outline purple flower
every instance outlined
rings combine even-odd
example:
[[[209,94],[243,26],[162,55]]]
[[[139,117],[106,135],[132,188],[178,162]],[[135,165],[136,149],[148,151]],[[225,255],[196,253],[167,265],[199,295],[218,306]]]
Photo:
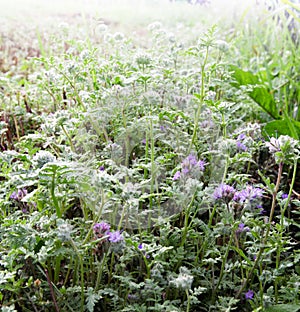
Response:
[[[27,194],[27,190],[25,188],[21,188],[23,189],[19,189],[16,193],[15,191],[10,195],[10,199],[16,200],[17,201],[21,201]]]
[[[238,234],[242,233],[243,232],[248,232],[250,230],[248,226],[247,228],[244,223],[240,223],[236,232]]]
[[[241,141],[245,139],[246,137],[247,136],[243,133],[241,134],[237,137],[238,142],[239,141]]]
[[[288,198],[288,194],[284,193],[283,195],[282,193],[282,199],[287,199]]]
[[[103,233],[101,234],[108,232],[110,229],[110,225],[104,222],[100,222],[102,223],[96,223],[93,227],[94,232],[99,233]]]
[[[204,171],[205,169],[205,165],[206,165],[205,161],[201,160],[199,160],[197,164],[201,171]]]
[[[117,231],[113,232],[108,232],[109,237],[108,240],[113,243],[115,243],[123,241],[124,237],[122,236],[120,231]]]
[[[182,171],[183,175],[187,175],[188,174],[190,170],[187,168],[183,168]]]
[[[173,179],[174,181],[179,179],[181,176],[181,174],[185,176],[189,174],[194,174],[192,173],[201,170],[199,171],[204,171],[205,169],[205,165],[206,165],[205,161],[201,160],[198,161],[197,157],[193,154],[190,154],[182,161],[181,166],[181,171],[177,171],[174,176]]]
[[[141,250],[143,249],[143,246],[141,242],[138,246],[138,249]]]
[[[242,143],[243,142],[237,141],[236,145],[238,150],[243,151],[247,151],[247,147]]]
[[[246,300],[250,300],[253,299],[254,295],[254,292],[252,290],[248,290],[245,294],[245,298]]]
[[[10,195],[10,199],[17,200],[18,200],[18,197],[16,192],[15,191]]]
[[[175,181],[179,179],[180,179],[181,174],[180,171],[177,171],[174,176],[173,179],[173,181]]]
[[[234,199],[234,201],[242,203],[248,200],[251,201],[257,198],[258,198],[262,197],[263,193],[263,190],[259,188],[256,188],[251,185],[247,185],[245,189],[239,192],[236,192],[233,199]]]
[[[247,136],[243,133],[241,134],[237,137],[237,141],[236,145],[238,150],[242,151],[246,151],[247,149],[247,148],[243,142],[246,137]]]
[[[102,171],[106,170],[105,169],[105,167],[104,166],[100,166],[99,170]]]
[[[216,200],[219,199],[224,199],[225,201],[229,201],[233,198],[235,193],[235,189],[231,186],[223,183],[219,185],[218,188],[215,189],[213,196]]]

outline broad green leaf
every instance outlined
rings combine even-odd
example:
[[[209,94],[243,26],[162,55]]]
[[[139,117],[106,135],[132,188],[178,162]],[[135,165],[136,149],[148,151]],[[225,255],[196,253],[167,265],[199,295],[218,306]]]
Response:
[[[265,312],[298,312],[300,309],[300,305],[292,304],[279,304],[267,308],[266,310],[265,308]]]
[[[282,135],[288,135],[294,138],[295,139],[299,139],[300,133],[300,123],[293,120],[290,120],[285,119],[281,120],[275,120],[268,123],[266,125],[264,128],[265,132],[270,136],[274,136],[276,137]]]
[[[233,77],[235,78],[236,82],[232,83],[233,86],[237,87],[244,86],[251,86],[251,90],[247,91],[247,94],[263,109],[274,119],[280,119],[280,117],[275,101],[273,97],[269,91],[266,86],[263,85],[259,79],[259,77],[248,71],[244,71],[234,65],[230,65],[229,68],[233,73]]]
[[[265,125],[264,129],[268,136],[273,137],[277,137],[281,135],[291,135],[291,133],[290,129],[286,120],[276,120],[270,122]]]

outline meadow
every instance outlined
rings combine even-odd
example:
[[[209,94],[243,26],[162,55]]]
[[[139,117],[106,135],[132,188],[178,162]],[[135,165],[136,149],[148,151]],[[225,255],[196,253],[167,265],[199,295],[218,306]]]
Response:
[[[265,3],[212,0],[206,5],[189,5],[185,1],[125,0],[68,0],[62,1],[0,0],[0,312],[16,311],[53,312],[149,312],[230,312],[300,312],[300,254],[299,250],[300,204],[300,109],[300,58],[299,39],[300,5],[295,1],[284,0]]]

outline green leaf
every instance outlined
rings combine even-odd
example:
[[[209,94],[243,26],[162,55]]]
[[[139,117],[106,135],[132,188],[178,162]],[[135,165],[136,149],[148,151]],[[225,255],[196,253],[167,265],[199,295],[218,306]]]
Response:
[[[277,137],[281,135],[289,135],[289,136],[294,138],[295,139],[299,139],[300,133],[300,122],[298,122],[294,120],[286,119],[282,119],[284,120],[275,120],[268,123],[265,125],[264,129],[268,136],[273,136]]]
[[[94,307],[97,302],[103,297],[98,294],[99,293],[95,293],[92,287],[89,287],[88,290],[86,301],[86,305],[87,309],[89,312],[93,312],[94,311]]]
[[[290,304],[279,304],[267,308],[266,310],[265,308],[265,312],[298,312],[300,309],[300,305]]]
[[[291,133],[290,129],[286,120],[277,120],[267,123],[266,125],[264,128],[264,129],[268,136],[272,137],[277,137],[281,135],[291,135]]]
[[[238,88],[241,86],[251,86],[251,90],[247,91],[247,94],[263,109],[274,119],[280,119],[280,116],[274,98],[270,92],[265,85],[263,85],[258,76],[248,71],[244,71],[233,65],[229,65],[229,70],[233,72],[233,76],[237,82],[233,82],[232,85]]]

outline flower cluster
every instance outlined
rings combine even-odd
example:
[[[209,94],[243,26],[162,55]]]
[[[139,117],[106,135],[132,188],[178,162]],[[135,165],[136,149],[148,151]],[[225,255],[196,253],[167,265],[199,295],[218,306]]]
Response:
[[[221,183],[215,190],[213,196],[215,200],[221,199],[225,201],[226,202],[228,202],[232,200],[234,196],[236,191],[235,188],[229,185]]]
[[[246,135],[243,133],[241,134],[237,137],[236,144],[238,151],[247,151],[247,148],[245,144]]]
[[[11,194],[10,199],[16,200],[16,201],[20,202],[27,194],[27,190],[24,188],[20,189],[17,192],[15,191]]]
[[[190,154],[182,161],[181,166],[181,170],[177,171],[174,176],[173,179],[173,181],[179,180],[182,177],[186,176],[190,174],[197,173],[205,170],[205,166],[208,165],[202,160],[198,160],[196,156],[194,154]]]
[[[240,223],[237,230],[236,229],[236,234],[240,234],[244,232],[248,232],[250,231],[249,227],[245,226],[245,225],[244,223]]]
[[[240,191],[237,191],[234,195],[233,199],[237,202],[243,203],[247,201],[251,201],[257,198],[261,198],[263,194],[263,190],[259,188],[256,188],[251,185],[247,185],[246,188]]]
[[[105,236],[108,236],[108,241],[112,243],[117,243],[123,241],[124,238],[123,237],[120,231],[118,231],[110,232],[110,226],[108,223],[102,222],[100,223],[96,223],[93,227],[94,233],[96,238],[101,238]]]
[[[277,138],[271,137],[269,142],[266,142],[266,146],[268,147],[270,154],[274,154],[276,162],[278,163],[283,162],[288,162],[296,156],[299,156],[300,151],[299,150],[299,142],[294,139],[290,137],[285,135],[285,136],[281,135],[277,140]]]
[[[23,213],[27,213],[30,207],[31,206],[35,207],[36,205],[36,203],[32,202],[33,203],[28,203],[23,201],[24,197],[28,194],[27,189],[23,188],[22,188],[17,191],[15,191],[10,195],[10,199],[14,202],[14,206],[15,205],[21,209]]]
[[[217,200],[222,200],[228,203],[232,200],[233,200],[238,203],[242,204],[246,202],[251,202],[263,196],[263,190],[259,188],[254,187],[251,185],[247,185],[246,188],[241,190],[242,191],[237,191],[233,186],[226,184],[221,183],[215,190],[213,194],[214,199]]]

